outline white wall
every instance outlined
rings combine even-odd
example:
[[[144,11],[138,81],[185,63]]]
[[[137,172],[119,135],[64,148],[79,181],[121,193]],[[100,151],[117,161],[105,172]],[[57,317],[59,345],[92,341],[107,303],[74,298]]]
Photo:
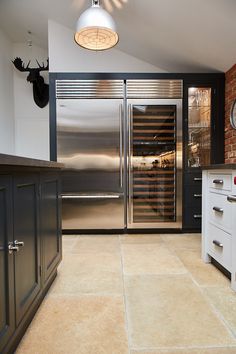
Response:
[[[21,72],[14,68],[14,89],[15,111],[15,147],[16,155],[49,160],[49,105],[42,109],[36,105],[33,99],[33,89],[32,84],[26,81],[27,76],[27,72]],[[38,67],[38,66],[35,60],[36,58],[41,64],[44,60],[45,66],[48,55],[47,51],[34,45],[30,48],[26,43],[18,43],[13,45],[13,57],[20,57],[26,65],[30,59],[31,60],[30,67]],[[42,74],[48,84],[48,71]]]
[[[15,134],[14,129],[14,107],[13,84],[13,66],[11,61],[12,57],[12,44],[0,28],[0,153],[14,154],[15,150],[14,138]]]
[[[51,20],[50,19],[48,26],[49,53],[50,61],[49,65],[50,69],[50,72],[147,72],[164,72],[161,69],[127,54],[114,48],[100,52],[94,52],[80,48],[74,41],[74,34],[72,30]]]

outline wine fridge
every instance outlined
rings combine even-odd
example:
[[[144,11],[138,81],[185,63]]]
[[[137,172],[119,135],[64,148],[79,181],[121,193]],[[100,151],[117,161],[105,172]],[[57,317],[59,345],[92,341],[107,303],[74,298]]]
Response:
[[[182,113],[182,101],[178,99],[153,99],[130,99],[128,102],[128,209],[128,228],[182,228]]]

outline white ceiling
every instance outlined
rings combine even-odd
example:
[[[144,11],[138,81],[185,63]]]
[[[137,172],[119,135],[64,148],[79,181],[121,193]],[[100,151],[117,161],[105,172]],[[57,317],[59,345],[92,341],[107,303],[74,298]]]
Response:
[[[104,5],[108,4],[113,7],[112,15],[116,21],[120,38],[118,49],[170,72],[186,72],[227,71],[236,61],[236,0],[103,0]],[[51,19],[73,29],[77,19],[81,12],[91,5],[91,0],[0,0],[0,28],[15,42],[25,42],[29,39],[28,30],[32,32],[32,39],[34,43],[43,47],[47,47],[47,20]],[[123,5],[121,9],[114,7],[117,2]]]

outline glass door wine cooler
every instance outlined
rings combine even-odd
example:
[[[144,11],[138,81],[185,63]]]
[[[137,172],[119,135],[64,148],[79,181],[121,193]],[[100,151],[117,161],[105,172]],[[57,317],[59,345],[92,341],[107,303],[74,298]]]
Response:
[[[177,99],[161,100],[128,100],[128,124],[129,128],[128,147],[128,222],[128,228],[181,228],[182,224],[182,152],[182,101]]]

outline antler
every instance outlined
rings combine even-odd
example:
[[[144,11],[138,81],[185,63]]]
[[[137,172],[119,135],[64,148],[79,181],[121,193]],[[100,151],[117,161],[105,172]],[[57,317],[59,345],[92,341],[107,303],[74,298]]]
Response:
[[[47,59],[47,63],[46,67],[43,62],[43,64],[42,67],[36,59],[36,61],[39,67],[39,69],[37,70],[42,71],[48,71],[49,69],[49,59]]]
[[[23,72],[30,71],[31,69],[30,67],[29,69],[30,60],[28,63],[26,67],[25,67],[21,58],[18,57],[13,60],[15,61],[12,61],[14,65],[18,70]]]

